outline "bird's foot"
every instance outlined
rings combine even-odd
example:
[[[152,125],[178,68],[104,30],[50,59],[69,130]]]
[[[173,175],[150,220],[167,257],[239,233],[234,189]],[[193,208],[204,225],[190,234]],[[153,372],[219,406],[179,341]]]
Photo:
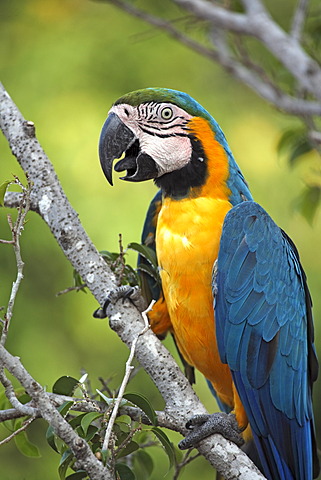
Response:
[[[146,302],[143,296],[142,296],[140,288],[137,286],[132,287],[128,285],[123,285],[109,292],[109,293],[102,307],[98,308],[92,315],[96,318],[107,318],[107,309],[110,304],[114,305],[118,300],[123,299],[123,303],[128,298],[136,307],[142,313],[147,307]]]
[[[191,430],[191,431],[178,445],[181,450],[191,448],[205,438],[215,433],[219,433],[227,439],[235,443],[236,445],[241,446],[245,443],[241,435],[241,431],[238,425],[235,415],[231,413],[229,414],[218,412],[220,413],[197,415],[193,416],[187,423],[185,427]]]

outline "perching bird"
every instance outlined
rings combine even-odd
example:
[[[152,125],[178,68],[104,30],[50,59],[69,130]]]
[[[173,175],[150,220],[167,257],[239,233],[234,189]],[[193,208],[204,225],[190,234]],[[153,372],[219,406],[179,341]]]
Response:
[[[234,413],[249,454],[267,478],[272,480],[313,479],[319,472],[312,407],[312,384],[317,379],[318,365],[313,343],[314,338],[310,296],[298,253],[292,241],[273,221],[263,208],[253,201],[252,196],[219,125],[207,111],[186,93],[162,88],[150,88],[129,93],[117,100],[110,110],[101,133],[99,150],[101,164],[107,180],[112,184],[113,160],[124,155],[113,168],[118,172],[126,170],[123,180],[137,182],[152,179],[160,190],[151,204],[143,235],[144,241],[156,249],[163,292],[149,315],[152,328],[157,335],[172,332],[180,352],[187,363],[202,372],[210,384],[222,410]],[[217,423],[214,413],[208,420],[209,429]],[[231,415],[226,415],[226,423],[232,424]],[[228,435],[228,427],[221,432]]]

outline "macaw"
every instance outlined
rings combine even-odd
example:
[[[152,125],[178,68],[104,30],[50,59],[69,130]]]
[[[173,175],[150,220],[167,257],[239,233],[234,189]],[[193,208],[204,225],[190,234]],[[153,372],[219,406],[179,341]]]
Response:
[[[319,472],[312,406],[312,386],[318,375],[318,364],[315,352],[311,299],[297,250],[290,238],[273,221],[264,209],[254,202],[248,186],[233,156],[220,126],[204,108],[186,93],[163,88],[149,88],[125,94],[112,105],[101,132],[99,150],[101,165],[108,182],[112,185],[113,160],[119,159],[113,169],[118,172],[126,170],[123,180],[137,182],[153,179],[160,190],[151,203],[143,231],[143,242],[156,250],[161,280],[161,291],[154,286],[153,297],[159,297],[149,316],[152,329],[159,336],[171,332],[186,364],[196,368],[205,376],[223,411],[233,413],[246,450],[265,476],[270,480],[315,479]],[[228,428],[221,430],[228,437]],[[190,425],[199,423],[192,419]]]

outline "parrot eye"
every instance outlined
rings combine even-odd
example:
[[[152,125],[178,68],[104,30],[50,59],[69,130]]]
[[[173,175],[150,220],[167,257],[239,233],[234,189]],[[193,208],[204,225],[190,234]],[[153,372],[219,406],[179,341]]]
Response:
[[[173,112],[171,108],[170,107],[166,107],[164,108],[163,108],[161,112],[161,116],[164,120],[168,120],[172,118],[173,114]]]

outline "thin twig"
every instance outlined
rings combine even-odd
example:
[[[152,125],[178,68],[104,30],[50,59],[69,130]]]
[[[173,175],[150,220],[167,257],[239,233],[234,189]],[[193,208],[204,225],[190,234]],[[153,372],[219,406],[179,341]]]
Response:
[[[20,428],[15,431],[10,435],[1,441],[0,442],[0,446],[10,442],[14,437],[23,431],[27,429],[27,428],[35,419],[35,417],[30,417],[32,418],[27,419]]]
[[[155,302],[154,299],[150,304],[148,308],[143,312],[142,311],[142,316],[144,320],[144,328],[138,334],[134,339],[131,346],[130,353],[128,359],[126,363],[125,374],[119,390],[119,392],[114,405],[113,410],[108,423],[103,443],[102,449],[103,451],[108,449],[108,447],[112,430],[120,405],[122,399],[128,382],[130,377],[131,372],[134,367],[131,364],[133,360],[135,352],[137,342],[140,336],[144,334],[150,327],[148,319],[147,314],[152,308]]]
[[[66,294],[72,291],[79,291],[88,286],[86,285],[88,284],[84,283],[82,284],[77,286],[69,287],[56,293],[56,297]]]
[[[0,239],[0,243],[3,244],[8,244],[12,245],[15,243],[13,242],[15,241],[11,240]]]
[[[122,283],[122,279],[124,274],[125,267],[124,250],[122,242],[122,235],[123,234],[119,233],[119,255],[118,260],[120,264],[120,270],[118,276],[119,285],[123,284]]]
[[[23,416],[35,416],[35,408],[32,407],[21,403],[16,396],[13,386],[9,379],[6,377],[3,366],[0,370],[0,380],[5,389],[5,394],[7,398],[16,411],[20,413]]]
[[[13,283],[7,308],[7,310],[4,316],[4,320],[5,320],[1,336],[0,343],[1,345],[5,345],[12,316],[16,297],[23,277],[24,262],[22,261],[20,245],[20,236],[24,227],[25,219],[29,210],[30,202],[31,183],[27,177],[28,186],[24,186],[16,176],[14,183],[20,186],[22,190],[22,196],[18,211],[16,222],[13,224],[11,217],[8,214],[8,222],[11,230],[13,247],[16,259],[17,271],[17,275],[16,279]]]
[[[295,41],[299,42],[301,39],[305,21],[306,19],[308,8],[309,0],[300,0],[298,1],[298,5],[297,7],[294,15],[290,34]]]
[[[173,478],[173,480],[177,480],[180,474],[183,467],[184,467],[200,456],[200,453],[198,453],[192,456],[190,454],[193,449],[189,449],[184,456],[182,461],[178,464],[176,465],[175,472]]]
[[[110,377],[106,380],[105,381],[102,377],[98,377],[98,380],[102,383],[103,387],[102,391],[106,391],[107,395],[112,398],[114,396],[112,391],[109,387],[108,384],[112,379],[112,377]]]
[[[127,446],[131,441],[136,432],[143,430],[141,426],[137,426],[139,427],[135,428],[129,432],[127,436],[119,446],[117,449],[117,453],[119,452]]]

